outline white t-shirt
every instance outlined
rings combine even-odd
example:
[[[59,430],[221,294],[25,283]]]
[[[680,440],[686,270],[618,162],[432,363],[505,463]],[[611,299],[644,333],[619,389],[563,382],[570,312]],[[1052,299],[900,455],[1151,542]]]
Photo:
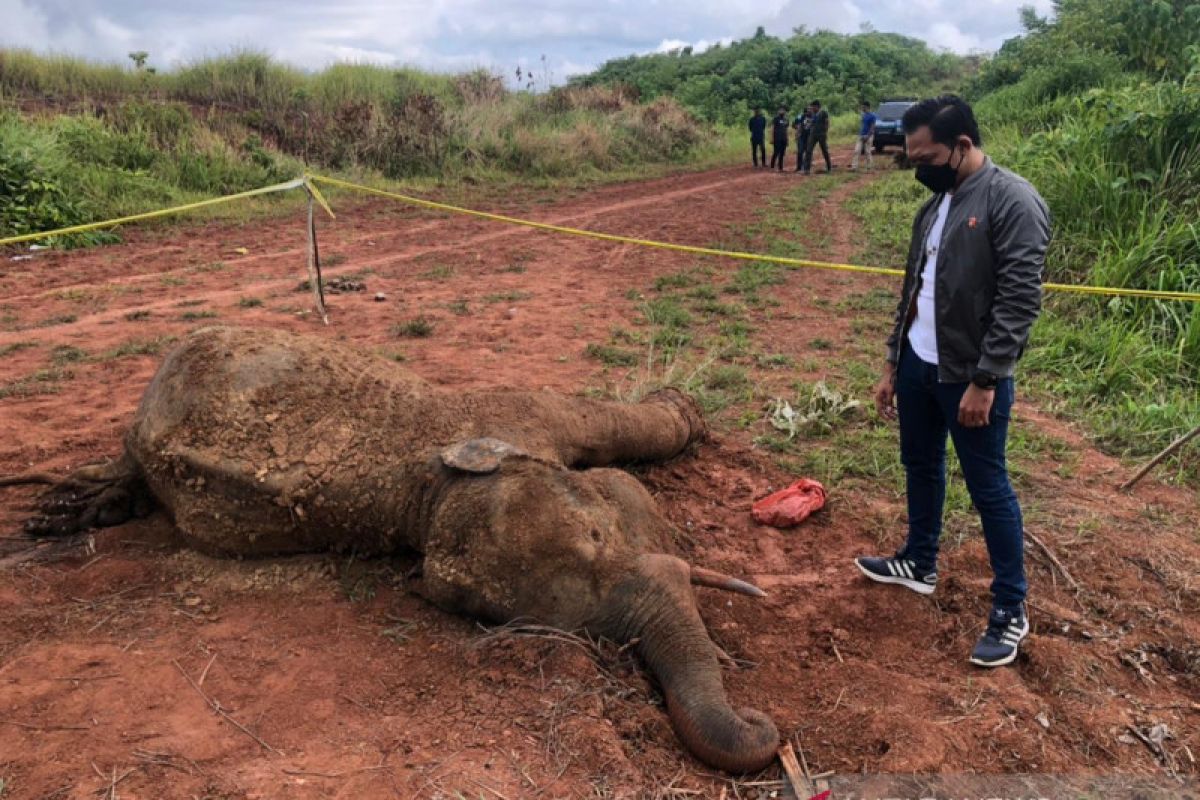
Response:
[[[917,307],[916,315],[908,332],[908,340],[917,356],[927,363],[938,365],[938,355],[935,306],[936,270],[942,237],[952,197],[948,192],[943,198],[938,208],[935,220],[925,240],[925,263],[922,273],[920,290],[916,300]]]

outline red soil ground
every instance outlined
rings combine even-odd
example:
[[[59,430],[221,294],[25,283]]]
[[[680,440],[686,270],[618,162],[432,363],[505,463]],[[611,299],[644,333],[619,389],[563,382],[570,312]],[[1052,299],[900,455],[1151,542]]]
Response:
[[[473,621],[440,613],[409,592],[413,558],[359,563],[324,556],[241,562],[210,559],[181,547],[162,516],[106,530],[50,559],[17,539],[33,492],[7,489],[0,499],[0,619],[0,775],[7,797],[311,798],[438,797],[755,797],[780,789],[778,766],[736,782],[705,769],[684,752],[671,731],[655,687],[626,653],[572,639],[487,634]],[[905,517],[900,495],[860,479],[829,485],[831,505],[801,528],[783,532],[751,523],[750,503],[792,479],[755,440],[765,425],[734,426],[739,413],[760,417],[762,398],[788,393],[794,379],[836,376],[840,362],[878,353],[880,311],[846,312],[841,301],[893,282],[817,272],[791,272],[770,291],[778,306],[750,310],[753,346],[806,364],[794,369],[753,369],[757,396],[719,418],[716,438],[689,456],[638,472],[681,531],[681,549],[696,563],[752,578],[771,593],[760,601],[699,590],[700,606],[715,639],[743,665],[725,672],[733,702],[765,710],[803,751],[813,772],[1196,774],[1199,679],[1196,492],[1146,481],[1129,495],[1113,488],[1131,469],[1094,450],[1075,425],[1022,402],[1015,423],[1055,444],[1027,465],[1022,492],[1034,530],[1082,587],[1077,592],[1038,547],[1029,552],[1034,633],[1014,668],[982,673],[965,661],[987,611],[987,555],[977,533],[945,551],[940,590],[932,600],[863,581],[851,565],[852,556],[898,545]],[[303,225],[293,217],[126,232],[126,244],[0,263],[0,473],[70,468],[118,454],[125,427],[169,337],[210,322],[281,327],[337,338],[404,358],[414,371],[439,384],[467,388],[505,384],[577,392],[619,380],[621,374],[584,355],[587,344],[608,342],[613,326],[636,330],[639,304],[626,294],[696,263],[692,258],[419,212],[387,201],[341,200],[338,221],[320,223],[327,277],[365,273],[367,292],[333,295],[329,328],[305,312]],[[762,246],[765,233],[747,234],[764,200],[792,190],[801,179],[732,168],[492,204],[492,208],[577,226],[687,243]],[[810,210],[805,235],[815,258],[855,257],[855,224],[840,204],[870,176],[856,176]],[[1132,734],[1160,723],[1171,732],[1158,758]],[[434,325],[428,338],[398,338],[394,328],[421,315]]]

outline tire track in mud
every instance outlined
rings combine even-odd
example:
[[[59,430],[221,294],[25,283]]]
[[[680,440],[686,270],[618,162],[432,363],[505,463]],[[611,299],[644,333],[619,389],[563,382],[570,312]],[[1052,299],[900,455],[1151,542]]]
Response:
[[[333,246],[350,247],[370,241],[376,246],[399,245],[404,242],[387,242],[387,236],[419,240],[444,238],[444,228],[454,228],[457,223],[469,223],[481,228],[493,228],[497,230],[478,233],[450,244],[411,248],[403,253],[382,256],[369,262],[357,262],[354,268],[361,269],[388,263],[392,260],[407,260],[457,249],[482,246],[513,235],[538,233],[553,236],[566,236],[513,225],[456,216],[450,213],[429,212],[413,209],[416,213],[440,216],[439,220],[428,220],[401,230],[376,230],[339,236],[336,230],[319,231],[319,237],[335,237]],[[582,228],[588,221],[653,204],[671,203],[699,193],[717,191],[759,179],[757,175],[734,175],[688,187],[655,194],[643,195],[594,208],[589,208],[551,216],[513,214],[543,223]],[[106,285],[133,285],[193,271],[185,268],[104,281],[69,284],[31,293],[10,295],[5,302],[18,303],[33,301],[60,293],[94,288],[99,283]],[[232,269],[243,269],[266,261],[306,258],[307,247],[295,247],[258,255],[226,260],[226,266]],[[401,201],[380,199],[344,213],[364,216],[379,205],[405,206]],[[335,276],[351,270],[323,267],[323,274]],[[169,254],[169,248],[148,250],[144,255]],[[110,249],[120,251],[125,245],[113,245]],[[330,248],[330,241],[321,241],[323,248]],[[622,184],[635,190],[640,184]],[[713,173],[707,172],[696,174],[707,178]],[[259,284],[264,288],[272,288],[275,284]],[[728,169],[721,169],[718,174],[729,173]],[[648,182],[651,187],[662,179]],[[142,310],[135,306],[126,310]],[[618,234],[624,231],[604,231]]]

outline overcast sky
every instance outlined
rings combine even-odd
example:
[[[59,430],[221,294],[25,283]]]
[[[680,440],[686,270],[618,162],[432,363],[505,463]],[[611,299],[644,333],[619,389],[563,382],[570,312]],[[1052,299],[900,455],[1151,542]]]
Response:
[[[262,0],[253,3],[230,0],[0,0],[0,45],[123,61],[130,50],[148,50],[151,64],[163,68],[237,48],[254,48],[301,67],[317,69],[337,60],[412,65],[445,72],[485,66],[509,77],[518,65],[533,66],[544,84],[547,72],[556,83],[619,56],[748,37],[761,24],[769,33],[786,36],[797,26],[857,33],[863,24],[924,39],[934,47],[962,53],[994,50],[1006,39],[1020,32],[1018,8],[1029,3],[1048,13],[1052,0],[777,0],[744,3],[727,0],[391,0]]]

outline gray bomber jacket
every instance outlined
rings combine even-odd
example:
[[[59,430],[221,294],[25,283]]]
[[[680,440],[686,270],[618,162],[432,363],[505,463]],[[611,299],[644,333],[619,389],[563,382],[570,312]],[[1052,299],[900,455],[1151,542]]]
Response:
[[[936,269],[935,309],[940,382],[966,382],[980,369],[1004,378],[1012,375],[1041,307],[1044,260],[1050,238],[1050,214],[1044,201],[1028,181],[987,161],[954,192],[943,232]],[[916,215],[900,301],[897,307],[893,331],[887,342],[889,362],[896,365],[909,324],[910,306],[915,300],[924,264],[924,240],[935,219],[942,194],[934,195]]]

